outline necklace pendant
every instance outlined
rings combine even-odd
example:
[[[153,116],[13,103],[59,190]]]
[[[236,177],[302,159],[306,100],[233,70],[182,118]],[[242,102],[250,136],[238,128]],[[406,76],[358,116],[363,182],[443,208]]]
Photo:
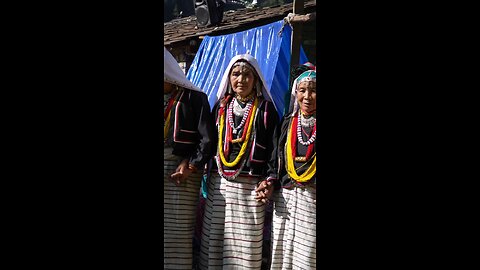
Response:
[[[243,138],[237,138],[239,139],[234,139],[230,142],[235,143],[240,143],[244,141]]]
[[[295,157],[295,161],[298,162],[306,162],[306,157],[304,156],[298,156],[300,157]]]
[[[233,134],[237,134],[237,130],[235,129],[233,129]]]

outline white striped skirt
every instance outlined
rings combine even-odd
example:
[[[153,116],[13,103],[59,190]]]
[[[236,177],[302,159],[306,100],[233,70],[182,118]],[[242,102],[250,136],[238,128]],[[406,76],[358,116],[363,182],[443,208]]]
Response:
[[[202,176],[200,173],[191,174],[188,179],[179,186],[177,186],[169,180],[170,176],[175,170],[179,164],[180,159],[174,156],[165,154],[164,157],[164,269],[185,269],[192,270],[193,236],[196,216],[196,212],[199,196],[199,192]],[[164,149],[165,152],[171,152],[171,150]]]
[[[264,204],[255,200],[258,178],[246,177],[239,176],[233,181],[229,181],[220,177],[217,173],[214,173],[208,183],[208,196],[206,202],[205,213],[202,234],[199,268],[207,270],[220,269],[261,269],[262,259],[263,230],[264,228],[265,208]]]
[[[310,187],[304,188],[295,187],[291,190],[283,188],[274,193],[274,208],[272,230],[273,234],[272,245],[272,259],[271,270],[286,269],[316,269],[316,204],[314,201],[316,198],[316,190]]]

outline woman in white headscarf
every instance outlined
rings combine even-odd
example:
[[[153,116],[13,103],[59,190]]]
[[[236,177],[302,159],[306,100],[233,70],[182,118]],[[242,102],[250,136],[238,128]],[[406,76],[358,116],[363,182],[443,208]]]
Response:
[[[218,129],[215,162],[208,184],[208,192],[205,211],[201,244],[200,269],[261,269],[263,236],[265,213],[265,205],[273,192],[273,182],[277,180],[276,165],[278,159],[276,151],[278,116],[276,109],[260,69],[256,60],[249,54],[235,56],[230,62],[225,71],[217,95],[218,100],[215,105],[213,111]]]
[[[271,270],[288,269],[316,269],[316,148],[316,70],[306,70],[293,83],[290,101],[290,113],[282,120],[281,131],[278,144],[279,166],[279,181],[275,182],[273,224],[272,259]]]
[[[173,56],[164,48],[164,269],[192,269],[192,244],[198,198],[204,165],[212,156],[214,124],[207,97],[200,89],[188,81]]]

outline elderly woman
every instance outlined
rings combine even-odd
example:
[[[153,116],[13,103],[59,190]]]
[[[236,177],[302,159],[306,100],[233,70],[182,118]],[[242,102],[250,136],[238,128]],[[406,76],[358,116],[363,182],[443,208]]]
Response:
[[[262,259],[262,247],[265,212],[265,205],[268,201],[268,197],[273,193],[273,181],[277,179],[276,172],[277,155],[276,151],[278,114],[257,62],[250,54],[235,56],[230,62],[223,76],[217,95],[218,101],[215,105],[213,111],[216,121],[218,132],[215,161],[216,165],[212,172],[208,184],[208,194],[204,219],[200,259],[200,269],[261,269]]]
[[[201,90],[188,81],[178,64],[170,53],[164,48],[164,192],[164,269],[192,269],[192,243],[198,198],[204,164],[211,158],[212,154],[214,125],[207,97]]]
[[[279,181],[275,183],[273,223],[272,260],[271,269],[316,269],[316,141],[316,71],[310,70],[304,72],[294,81],[291,94],[290,113],[282,120],[281,131],[278,144],[279,164]]]

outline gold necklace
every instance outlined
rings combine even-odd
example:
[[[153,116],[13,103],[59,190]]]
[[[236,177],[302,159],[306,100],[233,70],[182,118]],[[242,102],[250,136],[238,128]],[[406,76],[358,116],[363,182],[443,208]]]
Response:
[[[253,95],[254,95],[253,90],[251,93],[244,98],[243,98],[238,94],[237,93],[235,98],[240,101],[244,103],[247,101],[250,101],[248,100],[252,99]]]

